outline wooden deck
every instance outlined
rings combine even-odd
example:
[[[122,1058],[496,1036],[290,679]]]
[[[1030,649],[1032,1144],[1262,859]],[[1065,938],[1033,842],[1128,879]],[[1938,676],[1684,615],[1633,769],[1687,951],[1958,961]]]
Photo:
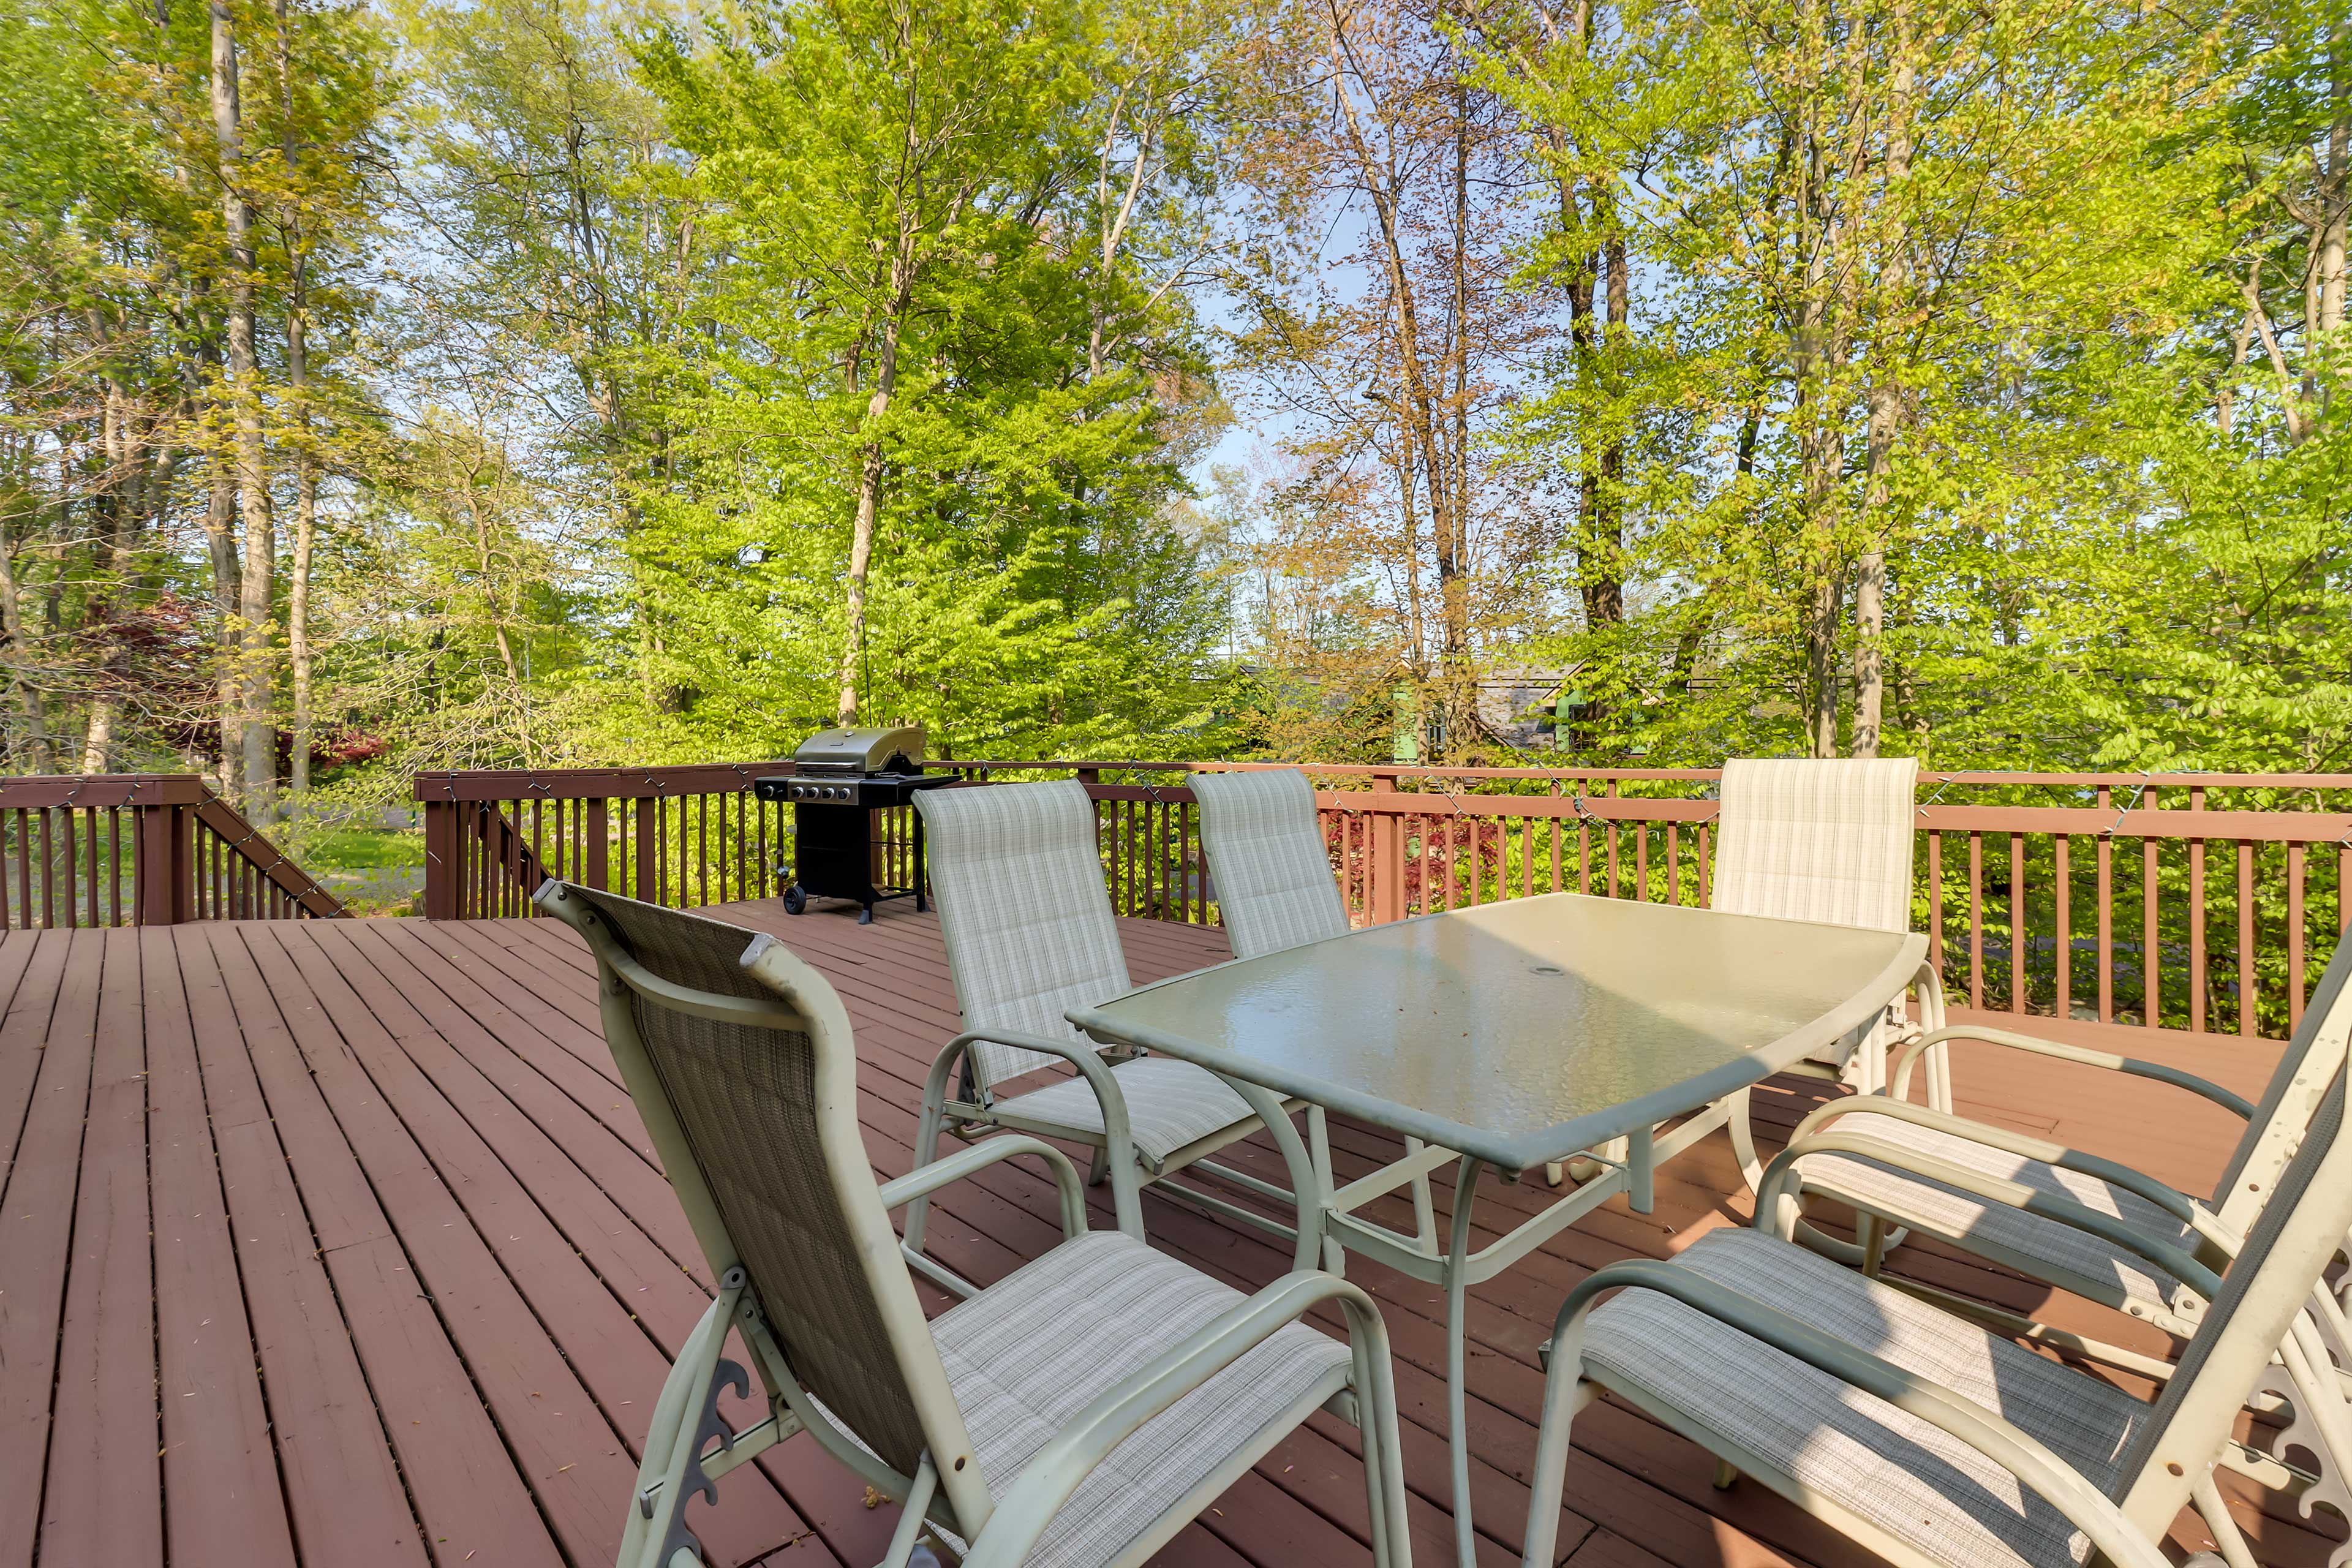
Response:
[[[667,1362],[709,1299],[701,1262],[600,1040],[585,950],[551,922],[381,920],[7,934],[0,952],[0,1564],[590,1565],[611,1562],[642,1431]],[[1516,1561],[1541,1384],[1534,1352],[1565,1289],[1595,1266],[1667,1251],[1748,1213],[1720,1135],[1663,1172],[1654,1215],[1612,1206],[1474,1298],[1471,1424],[1485,1560]],[[1703,1455],[1632,1412],[1601,1405],[1579,1422],[1560,1556],[1582,1566],[1852,1564],[1864,1557],[1752,1483],[1714,1492]],[[722,912],[781,934],[835,980],[860,1033],[866,1128],[877,1173],[907,1169],[922,1073],[957,1020],[934,921],[898,910],[870,926],[754,903]],[[1343,1426],[1318,1416],[1162,1553],[1166,1563],[1286,1568],[1367,1562],[1360,1474]],[[2118,1095],[2111,1080],[1987,1057],[1960,1064],[1965,1109],[2139,1161],[2186,1184],[2209,1184],[2231,1136],[2223,1118],[2152,1089]],[[723,1485],[721,1507],[689,1516],[718,1563],[866,1566],[880,1557],[895,1516],[801,1437]],[[1448,1563],[1441,1307],[1433,1291],[1357,1262],[1393,1333],[1420,1562]],[[948,1192],[932,1225],[939,1255],[982,1281],[1000,1277],[1058,1235],[1043,1177],[1003,1165]],[[1280,1274],[1288,1258],[1258,1237],[1146,1196],[1153,1242],[1245,1289]],[[1130,920],[1123,931],[1139,982],[1223,958],[1219,932]],[[2143,1047],[2246,1087],[2259,1085],[2275,1047],[2172,1040]],[[2324,1562],[2325,1543],[2250,1493],[2240,1516],[2281,1568]],[[1367,1168],[1380,1143],[1340,1129],[1341,1178]],[[1910,1265],[1948,1279],[1969,1266],[1922,1255]],[[1785,1125],[1805,1101],[1776,1095],[1769,1113]]]

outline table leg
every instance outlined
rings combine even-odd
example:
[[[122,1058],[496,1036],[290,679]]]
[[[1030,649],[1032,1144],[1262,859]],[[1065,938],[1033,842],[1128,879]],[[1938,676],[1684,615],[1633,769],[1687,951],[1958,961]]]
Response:
[[[1481,1161],[1466,1154],[1459,1161],[1452,1216],[1450,1245],[1445,1277],[1447,1319],[1448,1412],[1454,1532],[1459,1568],[1476,1568],[1475,1541],[1470,1488],[1468,1437],[1466,1427],[1466,1290],[1475,1186],[1483,1169]]]
[[[1310,1163],[1321,1192],[1326,1194],[1333,1191],[1333,1172],[1325,1108],[1317,1104],[1308,1104],[1306,1114]],[[1322,1251],[1323,1269],[1337,1278],[1345,1278],[1345,1252],[1339,1240],[1326,1230]]]
[[[1625,1156],[1629,1168],[1630,1184],[1629,1205],[1635,1213],[1647,1214],[1653,1212],[1654,1205],[1654,1129],[1644,1127],[1631,1135]]]

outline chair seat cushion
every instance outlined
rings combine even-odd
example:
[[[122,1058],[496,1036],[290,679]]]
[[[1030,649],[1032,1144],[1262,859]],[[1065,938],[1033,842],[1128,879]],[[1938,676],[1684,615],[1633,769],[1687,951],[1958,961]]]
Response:
[[[1118,1232],[1094,1232],[1065,1243],[934,1321],[933,1334],[985,1479],[999,1499],[1031,1457],[1103,1393],[1245,1299],[1241,1293]],[[1024,1561],[1026,1568],[1101,1568],[1237,1452],[1267,1447],[1345,1382],[1351,1359],[1348,1345],[1296,1322],[1283,1328],[1139,1428],[1087,1478]]]
[[[1198,1065],[1166,1057],[1141,1057],[1110,1065],[1124,1097],[1133,1144],[1155,1167],[1182,1147],[1244,1122],[1255,1125],[1255,1114],[1238,1093],[1215,1074]],[[1105,1128],[1100,1100],[1086,1079],[1075,1076],[1024,1095],[994,1102],[996,1111],[1101,1137]]]
[[[2133,1301],[2170,1311],[2182,1287],[2169,1273],[2144,1258],[2069,1226],[1978,1198],[1892,1166],[1854,1155],[1824,1152],[1801,1161],[1802,1173],[1880,1206],[1909,1224],[1967,1246],[1971,1240],[1997,1245],[2018,1256],[2012,1259],[2047,1282],[2097,1300]],[[1827,1130],[1864,1136],[2072,1200],[2194,1255],[2197,1240],[2191,1228],[2147,1200],[2092,1177],[1990,1146],[1958,1133],[1890,1116],[1859,1110],[1830,1122]]]
[[[1937,1562],[1958,1568],[2059,1568],[2084,1562],[2090,1546],[2059,1511],[1973,1448],[1937,1428],[1663,1294],[1633,1289],[1612,1297],[1589,1317],[1582,1360],[1587,1375],[1627,1394],[1644,1394],[1774,1465],[1804,1486]],[[2117,1490],[2119,1462],[2147,1407],[2119,1391],[1769,1235],[1745,1229],[1715,1231],[1684,1252],[1676,1263],[1986,1407],[2040,1440],[2110,1497]]]

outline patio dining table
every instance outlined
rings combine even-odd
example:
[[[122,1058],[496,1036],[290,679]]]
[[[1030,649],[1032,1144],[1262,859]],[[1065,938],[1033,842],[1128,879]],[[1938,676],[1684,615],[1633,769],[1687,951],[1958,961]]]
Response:
[[[1930,984],[1924,936],[1563,893],[1466,908],[1380,926],[1167,980],[1066,1015],[1092,1037],[1199,1063],[1233,1083],[1284,1142],[1299,1195],[1300,1256],[1339,1269],[1349,1248],[1445,1290],[1452,1486],[1457,1552],[1465,1568],[1475,1563],[1465,1385],[1465,1294],[1621,1192],[1640,1213],[1652,1209],[1654,1166],[1724,1124],[1749,1087],[1864,1026],[1916,982]],[[1303,1160],[1283,1109],[1296,1100],[1409,1140],[1407,1156],[1336,1189],[1323,1138]],[[1505,1181],[1579,1157],[1585,1174],[1538,1212],[1475,1251],[1472,1219],[1478,1181],[1490,1171]],[[1356,1212],[1447,1163],[1457,1166],[1448,1245],[1396,1230]]]

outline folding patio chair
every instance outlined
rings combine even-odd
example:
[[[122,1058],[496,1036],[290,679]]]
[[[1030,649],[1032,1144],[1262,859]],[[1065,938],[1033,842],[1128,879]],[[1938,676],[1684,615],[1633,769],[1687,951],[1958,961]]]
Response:
[[[1346,934],[1352,929],[1333,874],[1312,784],[1300,769],[1266,769],[1232,772],[1195,772],[1187,778],[1199,806],[1201,840],[1221,919],[1236,959],[1245,959]],[[1438,1246],[1423,1141],[1409,1137],[1403,1140],[1411,1173],[1409,1181],[1417,1237],[1432,1254]],[[1307,1109],[1310,1148],[1328,1187],[1332,1184],[1327,1120],[1320,1106]],[[1437,1163],[1451,1163],[1456,1156],[1442,1151]]]
[[[1221,1197],[1167,1179],[1192,1165],[1256,1195],[1295,1206],[1293,1192],[1203,1157],[1259,1130],[1263,1122],[1237,1090],[1208,1069],[1167,1057],[1132,1056],[1114,1060],[1066,1022],[1066,1009],[1121,994],[1132,986],[1103,876],[1093,802],[1076,780],[933,790],[917,797],[927,837],[929,879],[965,1029],[939,1053],[927,1080],[917,1141],[918,1163],[932,1160],[943,1127],[965,1136],[995,1127],[1076,1142],[1096,1150],[1095,1181],[1108,1178],[1118,1228],[1141,1240],[1140,1188],[1150,1184],[1190,1205],[1290,1240],[1297,1231]],[[1077,1069],[1075,1075],[1006,1099],[997,1086],[1058,1061]],[[904,1222],[908,1244],[927,1275],[940,1268],[922,1254],[926,1205],[918,1198]]]
[[[2224,1274],[2273,1191],[2326,1084],[2346,1059],[2352,1022],[2352,942],[2342,942],[2328,965],[2257,1107],[2211,1082],[2168,1067],[1969,1024],[1916,1041],[1898,1058],[1891,1098],[1832,1102],[1807,1117],[1776,1163],[1792,1194],[1830,1198],[1856,1211],[1866,1268],[1874,1272],[1884,1247],[1874,1239],[1890,1224],[1928,1234],[2037,1280],[2188,1337],[2210,1308],[2211,1276]],[[2152,1080],[2200,1096],[2245,1121],[2244,1130],[2216,1188],[2203,1198],[2187,1194],[2119,1163],[1906,1102],[1903,1097],[1919,1053],[1949,1040],[1971,1040]],[[1998,1328],[2161,1379],[2171,1363],[2046,1325],[1907,1278],[1900,1286]],[[2128,1242],[2113,1237],[2116,1225],[2135,1233]],[[2332,1298],[2314,1310],[2341,1311]]]
[[[905,1568],[927,1526],[977,1568],[1101,1568],[1140,1563],[1318,1408],[1332,1410],[1361,1430],[1373,1562],[1410,1568],[1388,1341],[1374,1304],[1358,1289],[1312,1269],[1292,1273],[1249,1298],[1118,1232],[1088,1232],[1078,1173],[1060,1152],[1031,1137],[1002,1136],[877,1187],[860,1130],[851,1026],[828,982],[769,936],[550,879],[534,902],[581,932],[597,959],[605,1037],[719,1289],[684,1346],[655,1406],[618,1559],[621,1568],[683,1568],[702,1561],[683,1505],[735,1468],[801,1430],[878,1491],[905,1503],[885,1568]],[[996,1163],[1023,1153],[1040,1157],[1055,1176],[1066,1240],[928,1323],[888,1212]],[[722,1389],[748,1396],[751,1374],[724,1354],[733,1330],[746,1345],[772,1414],[734,1432],[716,1408]],[[1341,1343],[1297,1321],[1320,1301],[1339,1302],[1350,1337]],[[1285,1121],[1285,1156],[1303,1176],[1307,1155]]]
[[[1710,907],[1727,912],[1899,931],[1909,931],[1916,831],[1916,763],[1901,760],[1731,759],[1722,772],[1711,877]],[[1908,1026],[1892,1006],[1883,1017],[1815,1053],[1795,1071],[1873,1093],[1885,1089],[1888,1039]],[[1750,1114],[1751,1091],[1743,1091],[1729,1101],[1728,1131],[1751,1191],[1761,1179]],[[1948,1074],[1941,1051],[1930,1058],[1929,1101],[1938,1109],[1950,1109]],[[1931,1029],[1942,1024],[1942,998],[1937,993],[1920,995],[1921,1024]]]
[[[2096,1554],[2117,1568],[2166,1568],[2160,1543],[2184,1504],[2194,1504],[2231,1568],[2253,1568],[2253,1559],[2213,1479],[2239,1415],[2278,1362],[2302,1392],[2297,1418],[2338,1428],[2326,1444],[2343,1442],[2346,1415],[2329,1360],[2345,1350],[2303,1310],[2352,1226],[2352,1138],[2345,1134],[2346,1075],[2340,1067],[2325,1089],[2305,1136],[2170,1378],[2152,1404],[1810,1252],[1791,1241],[1795,1197],[1769,1184],[1756,1230],[1713,1232],[1668,1262],[1644,1260],[1605,1267],[1569,1293],[1552,1337],[1525,1562],[1549,1568],[1572,1417],[1603,1390],[1653,1416],[1894,1563],[1944,1568],[2072,1568]]]

